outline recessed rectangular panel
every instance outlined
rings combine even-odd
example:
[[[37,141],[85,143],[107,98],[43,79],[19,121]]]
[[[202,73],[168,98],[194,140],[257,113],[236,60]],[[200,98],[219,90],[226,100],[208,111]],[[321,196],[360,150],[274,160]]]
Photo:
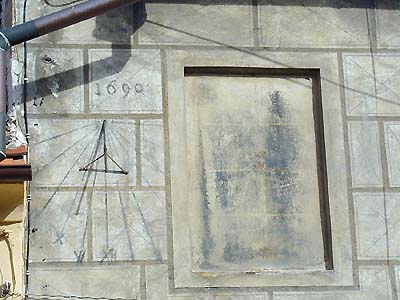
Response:
[[[336,54],[297,52],[261,52],[256,56],[236,51],[218,51],[210,55],[208,50],[183,50],[166,52],[168,87],[168,122],[170,191],[172,243],[168,256],[170,285],[178,289],[207,288],[240,288],[349,286],[354,284],[349,218],[345,156],[340,86],[333,84],[339,78]]]
[[[192,272],[247,272],[269,270],[326,270],[324,240],[325,218],[321,217],[320,194],[320,179],[318,159],[318,142],[315,129],[313,83],[313,78],[253,76],[221,74],[220,75],[192,74],[185,77],[186,127],[190,174],[189,183],[190,228]]]

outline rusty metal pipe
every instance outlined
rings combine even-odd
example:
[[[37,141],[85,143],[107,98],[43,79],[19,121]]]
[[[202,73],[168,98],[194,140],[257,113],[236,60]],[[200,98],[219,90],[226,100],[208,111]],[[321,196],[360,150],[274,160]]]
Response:
[[[0,48],[0,162],[6,158],[6,130],[7,110],[7,97],[6,76],[7,72],[6,71],[6,50]]]
[[[108,11],[142,1],[143,0],[90,0],[62,10],[15,26],[4,30],[0,33],[0,162],[6,158],[6,137],[7,101],[7,95],[6,82],[7,78],[6,67],[6,52],[10,47],[30,40],[49,33],[69,26],[102,14]]]
[[[23,165],[19,166],[3,166],[0,170],[0,183],[14,183],[18,182],[31,181],[32,179],[32,172],[31,165]]]
[[[140,0],[89,0],[54,13],[20,24],[8,29],[5,29],[0,36],[4,38],[0,39],[0,48],[2,42],[11,46],[17,45],[17,44],[28,41],[35,38],[80,22],[102,14],[108,11],[142,1]],[[6,41],[2,41],[1,42],[5,37]]]
[[[54,31],[71,25],[96,16],[104,13],[111,10],[141,1],[139,0],[91,0],[93,1],[88,1],[64,10],[39,18],[34,21],[36,27],[39,35],[43,35]]]

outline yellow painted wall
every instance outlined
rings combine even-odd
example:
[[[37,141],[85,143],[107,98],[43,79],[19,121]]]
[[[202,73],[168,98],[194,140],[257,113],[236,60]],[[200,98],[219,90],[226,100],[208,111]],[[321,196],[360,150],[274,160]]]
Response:
[[[0,184],[0,224],[7,223],[15,222],[19,222],[23,221],[24,201],[24,194],[25,192],[24,183],[11,183],[9,184]]]
[[[13,285],[14,296],[9,297],[8,299],[21,299],[21,296],[24,292],[24,207],[25,183],[17,183],[15,184],[0,184],[0,232],[3,228],[8,234],[8,238],[0,235],[0,284],[3,284],[6,280],[11,282]]]

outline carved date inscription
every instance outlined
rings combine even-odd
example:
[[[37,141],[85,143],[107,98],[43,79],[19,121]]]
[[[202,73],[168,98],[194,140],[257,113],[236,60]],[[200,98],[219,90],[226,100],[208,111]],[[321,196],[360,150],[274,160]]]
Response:
[[[105,95],[114,96],[118,96],[122,98],[126,98],[131,94],[133,93],[138,94],[143,93],[144,89],[144,86],[140,83],[134,83],[120,82],[116,80],[111,80],[108,84],[104,85],[102,85],[98,83],[95,84],[95,89],[94,94],[100,97]]]

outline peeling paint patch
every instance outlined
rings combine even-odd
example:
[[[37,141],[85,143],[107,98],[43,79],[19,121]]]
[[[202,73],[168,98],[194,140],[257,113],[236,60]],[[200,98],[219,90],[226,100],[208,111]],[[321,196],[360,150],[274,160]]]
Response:
[[[27,101],[28,113],[32,114],[49,113],[78,113],[83,111],[83,88],[84,84],[83,75],[83,57],[81,49],[69,49],[66,51],[56,48],[30,47],[30,51],[27,53],[28,57],[27,62]]]
[[[6,126],[6,130],[7,148],[12,149],[14,149],[20,146],[28,144],[24,135],[18,121],[18,116],[17,109],[15,105],[12,105],[8,110],[8,118]]]
[[[59,81],[56,77],[55,79],[52,79],[48,80],[47,84],[47,88],[51,91],[52,95],[57,98],[58,97],[59,87],[60,89]]]
[[[46,54],[45,54],[40,57],[41,59],[42,65],[41,63],[42,69],[47,74],[45,75],[50,77],[47,79],[47,83],[46,85],[49,90],[50,90],[52,95],[57,98],[59,89],[60,88],[59,79],[57,75],[49,76],[49,75],[53,73],[53,71],[49,72],[50,70],[57,69],[58,66],[59,68],[59,65],[54,58],[51,57]]]

